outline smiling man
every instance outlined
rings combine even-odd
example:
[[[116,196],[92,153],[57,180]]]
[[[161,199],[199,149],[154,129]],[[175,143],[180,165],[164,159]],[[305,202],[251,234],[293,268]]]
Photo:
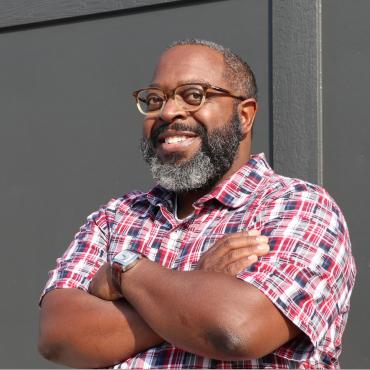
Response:
[[[158,184],[148,192],[133,192],[113,200],[89,217],[53,270],[42,296],[39,348],[42,354],[50,360],[73,367],[162,368],[337,368],[342,336],[347,319],[355,272],[346,223],[337,205],[322,188],[299,180],[279,176],[270,168],[262,154],[251,155],[252,126],[257,110],[257,89],[252,70],[238,56],[219,45],[203,40],[185,40],[172,45],[161,56],[149,87],[134,92],[139,111],[144,115],[142,152]]]

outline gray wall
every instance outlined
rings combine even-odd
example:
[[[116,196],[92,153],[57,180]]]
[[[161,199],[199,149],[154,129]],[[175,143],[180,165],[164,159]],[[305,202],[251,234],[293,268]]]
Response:
[[[47,271],[55,265],[55,259],[61,255],[86,216],[112,197],[134,189],[146,189],[153,183],[138,149],[142,118],[136,109],[131,92],[148,84],[156,59],[167,43],[180,38],[195,36],[213,40],[229,46],[245,57],[255,71],[259,82],[261,107],[255,129],[255,151],[263,151],[269,156],[269,139],[268,1],[231,0],[179,5],[175,3],[168,6],[125,11],[103,17],[95,17],[82,20],[8,29],[0,35],[0,165],[2,170],[0,199],[2,210],[0,223],[2,232],[3,257],[1,261],[1,279],[4,283],[0,309],[0,367],[50,367],[54,365],[40,358],[36,350],[38,318],[38,297],[47,278]],[[248,42],[240,42],[241,35],[248,35]]]
[[[345,0],[324,0],[323,5],[323,91],[324,185],[338,202],[346,216],[350,231],[353,248],[358,270],[357,281],[353,295],[348,327],[345,333],[345,348],[343,356],[343,366],[362,368],[370,368],[370,342],[368,336],[370,332],[370,250],[369,246],[370,224],[368,213],[370,205],[370,146],[369,142],[370,132],[370,46],[369,42],[370,28],[369,16],[370,12],[370,1],[364,0],[349,1]]]
[[[276,169],[285,175],[301,177],[324,185],[342,207],[348,221],[359,272],[349,322],[345,334],[342,368],[370,368],[367,334],[370,330],[369,320],[362,320],[370,311],[368,290],[370,257],[367,246],[369,225],[365,212],[370,203],[368,189],[370,185],[368,136],[370,116],[369,97],[370,78],[366,68],[370,63],[370,49],[368,45],[370,0],[356,0],[356,8],[351,0],[238,0],[200,1],[172,0],[45,1],[1,0],[0,5],[0,179],[2,212],[0,216],[3,250],[1,264],[2,298],[0,302],[0,368],[54,367],[37,354],[38,296],[53,265],[87,215],[110,198],[136,188],[145,189],[151,185],[151,178],[138,150],[138,139],[141,133],[141,118],[134,105],[130,92],[148,83],[155,60],[167,43],[175,39],[195,36],[213,40],[230,47],[247,59],[256,73],[260,91],[260,111],[256,122],[254,152],[264,151]]]

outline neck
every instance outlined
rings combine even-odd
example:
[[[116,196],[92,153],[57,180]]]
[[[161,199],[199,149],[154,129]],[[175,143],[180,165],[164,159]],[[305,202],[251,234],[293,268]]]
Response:
[[[196,191],[191,191],[184,193],[177,194],[177,217],[181,219],[186,217],[191,214],[194,210],[193,205],[194,202],[209,192],[208,190],[194,190]]]
[[[235,161],[231,168],[224,175],[213,187],[200,190],[195,190],[184,193],[177,194],[177,216],[180,218],[184,218],[191,214],[194,210],[193,205],[194,202],[210,192],[217,186],[222,182],[230,177],[242,167],[250,157],[248,154],[248,159],[244,157],[244,160],[240,161]]]

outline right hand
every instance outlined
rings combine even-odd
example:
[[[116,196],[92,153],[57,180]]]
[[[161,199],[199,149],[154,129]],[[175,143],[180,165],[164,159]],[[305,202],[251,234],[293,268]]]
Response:
[[[257,261],[260,256],[266,255],[269,251],[268,238],[265,236],[261,236],[259,230],[252,230],[226,235],[219,240],[207,251],[202,255],[197,266],[197,270],[220,272],[225,273],[229,275],[234,276]]]
[[[113,272],[112,268],[110,264],[106,262],[100,268],[95,274],[89,286],[88,292],[93,295],[97,297],[105,300],[114,301],[123,298],[121,291],[119,291],[116,285],[113,280]]]

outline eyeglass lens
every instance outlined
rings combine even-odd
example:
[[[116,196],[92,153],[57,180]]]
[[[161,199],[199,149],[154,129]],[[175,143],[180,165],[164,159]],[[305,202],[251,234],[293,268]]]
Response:
[[[204,100],[205,94],[203,86],[199,85],[195,85],[185,85],[177,87],[174,92],[175,100],[179,108],[189,111],[196,110],[202,104]],[[160,89],[156,88],[147,88],[149,89],[144,89],[139,92],[137,97],[138,103],[142,112],[146,114],[155,113],[161,110],[163,106],[166,102],[166,96],[164,92]]]

